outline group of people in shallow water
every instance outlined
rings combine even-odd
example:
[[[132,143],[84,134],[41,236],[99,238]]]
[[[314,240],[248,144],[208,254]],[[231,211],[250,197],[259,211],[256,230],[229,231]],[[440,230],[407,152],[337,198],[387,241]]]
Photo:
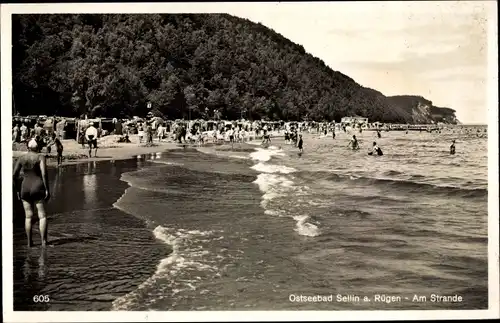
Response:
[[[300,154],[303,153],[303,141],[302,134],[298,133],[297,129],[292,128],[290,131],[286,130],[284,134],[285,143],[288,144],[292,144],[298,148]]]
[[[292,131],[290,134],[287,130],[285,133],[285,143],[292,143],[299,148],[299,152],[303,154],[303,143],[302,134],[298,134],[297,131]],[[373,156],[383,156],[383,151],[379,146],[376,141],[373,141],[371,151],[368,152],[368,155]],[[347,147],[353,150],[359,150],[360,148],[359,142],[356,136],[357,135],[353,135]],[[456,148],[455,146],[456,140],[453,140],[450,149],[450,155],[454,155],[456,152]],[[382,137],[380,132],[377,128],[376,133],[377,137],[380,138]],[[332,134],[334,140],[336,136],[333,129]]]
[[[381,156],[383,155],[383,153],[381,149],[374,140],[373,144],[372,149],[369,153],[368,151],[368,155],[372,155]],[[358,140],[354,134],[351,140],[348,145],[352,150],[359,150],[360,148]]]

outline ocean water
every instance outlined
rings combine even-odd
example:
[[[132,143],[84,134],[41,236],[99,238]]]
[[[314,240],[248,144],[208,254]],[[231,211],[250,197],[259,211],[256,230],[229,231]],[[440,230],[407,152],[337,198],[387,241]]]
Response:
[[[38,278],[25,278],[18,269],[16,302],[21,305],[29,293],[51,293],[55,301],[41,309],[156,310],[304,310],[486,309],[488,305],[487,256],[487,139],[474,133],[460,133],[450,131],[441,133],[383,132],[379,140],[372,131],[357,134],[362,148],[357,152],[346,148],[351,135],[338,133],[336,137],[304,134],[304,153],[299,157],[297,149],[276,138],[267,149],[258,143],[235,144],[234,148],[210,147],[177,150],[141,156],[133,160],[67,167],[54,184],[54,199],[48,207],[54,223],[49,234],[63,237],[69,232],[75,239],[47,251],[43,278],[36,263],[37,252],[31,256],[15,245],[18,267]],[[333,301],[315,302],[297,302],[300,296],[333,295]],[[432,302],[431,294],[461,296],[461,302]],[[375,157],[366,155],[374,139],[382,149],[385,156]],[[448,150],[452,139],[456,139],[457,154],[450,157]],[[79,202],[63,202],[69,193],[80,197]],[[415,296],[426,296],[427,301],[413,302]],[[83,190],[69,191],[71,183]],[[338,295],[346,296],[346,301],[337,301]],[[17,241],[23,241],[20,230]],[[365,295],[372,301],[362,301]]]
[[[133,291],[113,301],[112,310],[266,310],[445,309],[487,309],[487,140],[475,134],[448,133],[388,132],[377,140],[385,155],[380,157],[367,156],[367,152],[376,135],[372,132],[360,133],[361,151],[347,150],[348,134],[339,134],[335,140],[328,136],[305,135],[304,154],[299,156],[296,149],[277,139],[267,149],[257,145],[236,145],[235,150],[208,148],[168,152],[150,156],[149,167],[123,174],[121,179],[130,185],[114,207],[147,222],[156,238],[174,251],[157,263],[156,272]],[[333,302],[296,302],[294,296],[333,295]],[[461,302],[432,302],[431,294],[462,296]],[[452,156],[447,152],[452,139],[457,139],[457,154]],[[337,295],[361,297],[361,301],[351,300],[337,302]],[[412,302],[414,295],[427,297],[427,302]],[[388,301],[384,296],[400,296],[401,300]],[[364,296],[370,297],[371,302],[362,302]]]

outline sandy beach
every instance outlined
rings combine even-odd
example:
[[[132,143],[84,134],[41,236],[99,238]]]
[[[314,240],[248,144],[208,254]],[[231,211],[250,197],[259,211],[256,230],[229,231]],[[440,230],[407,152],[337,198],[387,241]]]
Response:
[[[130,158],[138,155],[154,153],[172,149],[179,149],[183,147],[180,144],[169,141],[170,142],[164,141],[160,142],[156,141],[152,145],[148,146],[143,143],[139,144],[137,135],[130,136],[131,143],[119,143],[115,142],[115,136],[104,137],[100,139],[99,146],[97,153],[97,157],[88,158],[88,145],[84,148],[73,139],[61,140],[64,147],[63,158],[63,165],[67,165],[92,161],[119,160]],[[54,148],[50,154],[47,154],[48,158],[48,165],[52,166],[56,165],[56,153]],[[26,153],[26,151],[13,151],[13,157],[14,159]],[[95,154],[93,150],[92,155]]]

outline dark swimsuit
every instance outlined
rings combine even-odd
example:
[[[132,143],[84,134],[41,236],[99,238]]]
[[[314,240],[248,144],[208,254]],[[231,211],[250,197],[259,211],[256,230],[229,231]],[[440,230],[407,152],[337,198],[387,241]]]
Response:
[[[40,160],[38,157],[36,160],[20,157],[24,159],[20,161],[22,166],[23,176],[20,193],[20,198],[25,201],[30,202],[35,202],[43,200],[45,197],[45,188],[43,183],[40,165]]]

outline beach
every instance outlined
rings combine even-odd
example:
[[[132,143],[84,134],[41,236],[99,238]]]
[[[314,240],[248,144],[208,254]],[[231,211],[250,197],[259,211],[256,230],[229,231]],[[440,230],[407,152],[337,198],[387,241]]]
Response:
[[[117,160],[130,158],[137,155],[154,153],[168,149],[174,149],[179,148],[178,144],[170,141],[165,141],[159,142],[155,140],[153,145],[148,146],[143,143],[139,143],[137,135],[131,135],[130,137],[131,143],[119,143],[115,141],[116,136],[111,136],[102,138],[99,143],[99,147],[97,153],[97,157],[94,157],[94,151],[92,151],[92,157],[88,159],[88,145],[83,146],[72,139],[61,140],[64,148],[63,156],[64,160],[63,165],[75,164],[90,161],[96,161]],[[49,153],[48,164],[52,166],[56,164],[55,156],[56,156],[55,148],[53,148],[50,155]],[[27,152],[25,151],[13,151],[13,158],[16,158]]]
[[[269,148],[262,148],[259,141],[242,144],[172,149],[176,144],[154,147],[147,154],[131,149],[138,157],[121,152],[111,156],[113,148],[102,152],[103,160],[92,160],[49,169],[53,196],[47,207],[49,218],[49,238],[55,245],[43,252],[39,246],[27,251],[19,208],[15,214],[14,254],[15,310],[298,310],[483,309],[488,307],[487,260],[487,139],[455,134],[384,132],[379,140],[372,131],[359,134],[361,149],[358,153],[347,149],[348,134],[338,133],[336,139],[315,134],[304,134],[304,155],[298,156],[296,148],[286,144],[281,138],[273,139]],[[352,296],[399,295],[403,300],[370,302],[336,301],[337,295]],[[333,295],[334,302],[299,302],[301,296]],[[431,302],[432,294],[462,296],[462,302]],[[41,305],[28,301],[33,294],[50,294],[51,302]],[[371,157],[366,154],[374,139],[383,150],[385,156]],[[457,138],[457,155],[451,157],[447,151],[451,138]],[[411,302],[413,295],[426,296],[429,302]],[[38,229],[35,224],[34,241],[39,245]]]

